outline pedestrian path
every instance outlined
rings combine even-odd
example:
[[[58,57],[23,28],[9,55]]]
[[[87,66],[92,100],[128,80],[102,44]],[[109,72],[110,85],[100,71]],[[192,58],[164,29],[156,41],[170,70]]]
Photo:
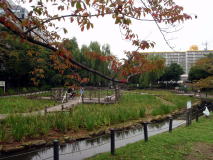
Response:
[[[75,106],[80,103],[82,103],[81,99],[79,98],[81,97],[74,97],[74,98],[65,103],[61,104],[51,107],[38,111],[36,111],[28,113],[16,113],[16,115],[21,115],[25,116],[34,115],[43,115],[50,112],[56,112],[64,110],[67,110]],[[0,120],[2,120],[9,116],[11,114],[0,114]],[[63,108],[62,106],[63,104]]]

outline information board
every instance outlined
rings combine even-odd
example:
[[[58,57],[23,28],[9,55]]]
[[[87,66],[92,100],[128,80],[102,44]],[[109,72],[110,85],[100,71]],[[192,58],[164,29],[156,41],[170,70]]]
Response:
[[[0,86],[6,87],[5,86],[5,81],[0,81]]]
[[[0,81],[0,87],[4,87],[4,94],[5,92],[5,81]]]

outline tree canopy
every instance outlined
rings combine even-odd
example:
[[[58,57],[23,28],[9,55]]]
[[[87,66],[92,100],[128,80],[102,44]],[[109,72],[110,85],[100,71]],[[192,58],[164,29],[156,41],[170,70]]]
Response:
[[[11,7],[5,0],[0,2],[0,8],[4,9],[4,13],[0,15],[0,23],[15,34],[19,36],[22,41],[26,41],[43,47],[51,51],[51,58],[59,71],[63,74],[65,69],[72,68],[81,68],[87,71],[100,76],[103,78],[116,82],[126,83],[130,76],[143,73],[146,67],[149,69],[151,65],[146,59],[144,55],[138,51],[143,50],[150,47],[154,47],[155,42],[144,40],[136,34],[131,28],[132,21],[137,20],[142,22],[149,21],[154,21],[162,35],[164,36],[162,28],[160,28],[160,24],[173,24],[182,22],[191,18],[192,17],[183,12],[183,8],[175,3],[174,0],[139,0],[135,1],[131,0],[58,0],[44,0],[36,1],[38,0],[21,1],[24,3],[32,3],[32,8],[25,19],[22,19],[16,16]],[[93,52],[86,53],[89,54],[97,59],[110,63],[110,69],[114,71],[114,75],[109,76],[99,71],[95,68],[90,67],[75,59],[73,52],[67,49],[61,41],[61,37],[57,34],[57,30],[59,27],[57,24],[58,21],[67,20],[74,25],[76,24],[80,27],[82,31],[95,27],[91,21],[92,18],[100,18],[109,15],[112,17],[116,25],[118,25],[124,34],[126,39],[130,41],[131,44],[137,47],[136,51],[130,52],[126,52],[127,59],[124,59],[122,63],[114,56],[110,55],[98,55]],[[64,33],[67,33],[67,28],[63,26]],[[73,76],[78,78],[78,76]]]
[[[198,88],[213,88],[213,58],[212,54],[210,54],[206,57],[202,58],[197,61],[193,67],[191,67],[189,74],[189,80],[193,81],[194,82],[194,86]]]
[[[88,85],[96,85],[96,86],[100,84],[106,86],[108,84],[106,80],[95,75],[85,71],[80,68],[71,68],[64,70],[58,70],[58,65],[64,62],[59,59],[54,64],[51,58],[53,53],[48,50],[30,43],[22,43],[18,37],[12,33],[8,32],[7,36],[5,37],[0,36],[0,74],[1,80],[7,81],[7,86],[14,87],[26,87],[34,85],[30,80],[35,81],[35,77],[39,79],[39,86],[46,87],[51,87],[65,85],[69,82],[69,85],[80,85],[85,83]],[[88,46],[85,45],[79,48],[76,37],[71,39],[67,39],[63,41],[63,45],[68,51],[72,52],[75,59],[90,67],[95,68],[100,71],[106,75],[110,75],[112,73],[108,67],[110,63],[100,61],[99,59],[95,59],[88,56],[85,52],[95,52],[98,56],[107,55],[111,55],[110,46],[106,44],[102,46],[97,42],[93,42]],[[69,76],[79,76],[74,74],[76,71],[82,79],[77,78],[75,79]],[[0,31],[6,31],[5,28],[0,26]],[[64,71],[64,74],[60,74],[60,71]],[[88,78],[90,79],[88,83]],[[36,53],[39,52],[39,54]]]
[[[180,80],[180,76],[184,73],[183,69],[180,65],[176,63],[172,63],[172,64],[166,67],[165,70],[164,74],[163,75],[161,78],[161,80],[166,81],[171,81],[169,80],[176,81]]]

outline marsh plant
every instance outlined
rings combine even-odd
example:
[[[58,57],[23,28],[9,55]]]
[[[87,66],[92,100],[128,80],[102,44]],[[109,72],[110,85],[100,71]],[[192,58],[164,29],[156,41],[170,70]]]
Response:
[[[155,96],[151,95],[143,95],[136,93],[128,93],[123,95],[118,103],[105,105],[101,104],[81,104],[77,106],[70,112],[52,113],[46,114],[45,116],[39,115],[30,116],[12,115],[6,119],[2,121],[0,132],[0,141],[7,141],[8,139],[12,139],[18,141],[24,140],[26,138],[31,138],[48,135],[49,131],[53,130],[59,132],[65,133],[70,130],[77,131],[81,129],[87,130],[91,131],[102,127],[103,126],[109,126],[115,124],[138,119],[142,118],[149,114],[154,115],[161,115],[169,113],[174,110],[180,108],[180,105],[184,104],[188,98],[180,97],[173,96],[174,100],[173,98],[168,104],[165,103],[165,99],[168,98],[168,102],[171,98],[167,96],[163,101]]]

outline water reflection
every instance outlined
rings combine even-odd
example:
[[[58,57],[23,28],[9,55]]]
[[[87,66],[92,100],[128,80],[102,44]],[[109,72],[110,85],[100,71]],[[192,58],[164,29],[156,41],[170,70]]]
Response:
[[[68,143],[60,146],[60,160],[81,160],[95,155],[99,153],[106,152],[110,151],[110,135],[108,134],[109,135],[104,135],[99,137],[87,140],[85,140],[77,142]],[[143,131],[143,127],[142,125],[128,130],[120,131],[116,131],[115,134],[115,144],[116,148],[118,148],[127,144],[135,142],[143,139],[144,138]],[[42,150],[33,152],[28,154],[18,156],[10,158],[6,158],[2,159],[0,155],[0,160],[42,160],[49,157],[52,159],[53,153],[53,148],[49,148],[45,147]],[[169,125],[168,121],[165,121],[160,123],[150,124],[148,126],[148,132],[149,136],[150,136],[167,131],[168,131]],[[173,128],[177,127],[179,125],[185,122],[182,120],[174,120],[173,123]]]

